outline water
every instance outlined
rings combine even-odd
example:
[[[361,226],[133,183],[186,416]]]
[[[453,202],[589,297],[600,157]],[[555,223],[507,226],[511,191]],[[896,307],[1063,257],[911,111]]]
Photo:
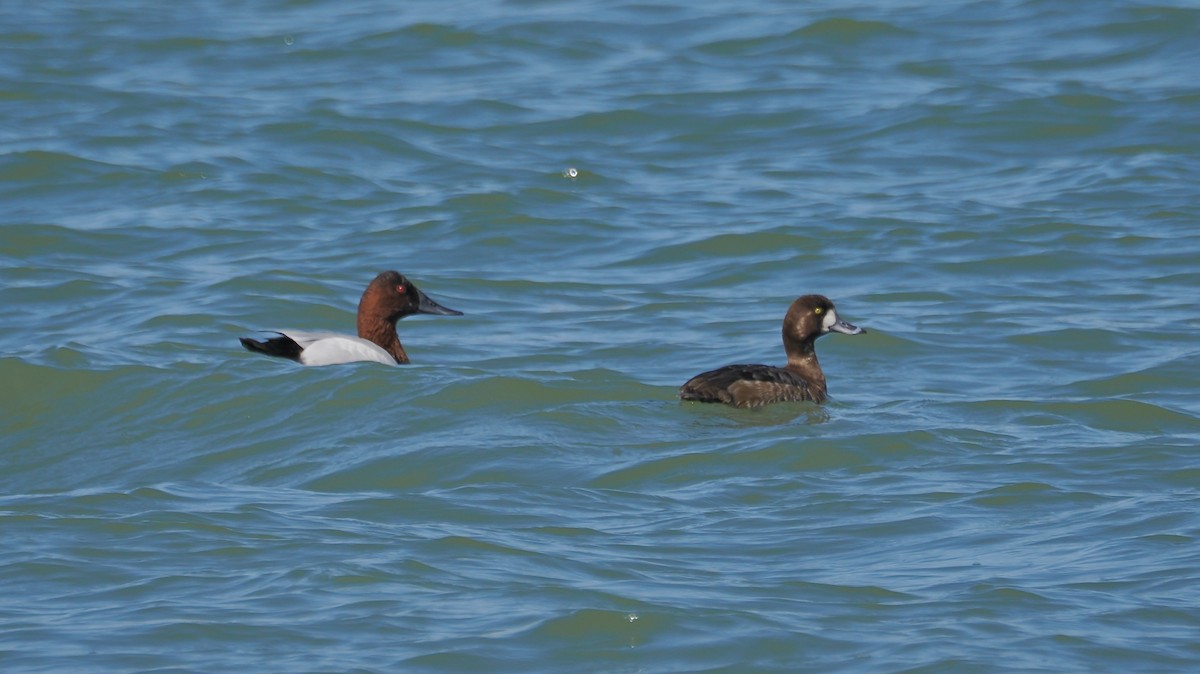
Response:
[[[0,666],[6,672],[264,671],[943,672],[1188,671],[1200,664],[1200,406],[1198,402],[1200,102],[1195,83],[1200,12],[1193,4],[1084,4],[1060,1],[934,3],[496,2],[339,3],[320,1],[189,5],[50,2],[0,7],[0,524]],[[820,340],[833,402],[746,411],[678,402],[675,388],[694,373],[731,362],[782,362],[778,325],[791,298],[821,291],[869,334]],[[462,317],[411,317],[399,329],[414,365],[306,369],[241,351],[236,337],[272,328],[350,329],[360,289],[378,270],[397,268]]]

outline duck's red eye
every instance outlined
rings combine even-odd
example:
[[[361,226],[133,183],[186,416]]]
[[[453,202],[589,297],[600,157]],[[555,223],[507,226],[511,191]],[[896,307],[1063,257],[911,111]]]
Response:
[[[396,286],[396,289],[398,293],[403,294],[407,291],[405,285],[401,284]]]

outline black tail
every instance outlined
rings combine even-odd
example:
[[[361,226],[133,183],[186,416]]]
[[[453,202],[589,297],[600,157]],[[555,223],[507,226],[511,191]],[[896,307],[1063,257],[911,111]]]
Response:
[[[285,335],[281,335],[277,337],[262,341],[243,337],[239,339],[242,345],[249,351],[264,354],[269,356],[285,358],[299,362],[303,348],[293,340]]]

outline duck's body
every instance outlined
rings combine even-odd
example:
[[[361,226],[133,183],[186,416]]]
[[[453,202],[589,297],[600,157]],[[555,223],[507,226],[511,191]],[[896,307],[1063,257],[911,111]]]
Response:
[[[783,367],[754,364],[729,365],[697,375],[680,387],[679,394],[682,399],[703,402],[719,402],[742,408],[761,406],[774,403],[807,401],[822,403],[827,400],[827,384],[815,352],[815,340],[830,331],[853,335],[866,331],[840,319],[832,302],[822,295],[805,295],[793,302],[783,322],[783,339],[789,362]]]
[[[780,402],[799,401],[825,402],[827,395],[825,390],[799,374],[787,368],[758,364],[733,364],[697,375],[682,386],[679,394],[682,399],[703,402],[719,402],[738,407],[755,407]]]
[[[316,366],[356,362],[377,362],[390,365],[410,363],[409,358],[399,340],[395,325],[398,320],[408,315],[419,313],[461,316],[461,312],[444,307],[430,299],[399,272],[390,271],[381,273],[368,285],[359,303],[357,318],[358,336],[331,332],[293,331],[277,331],[277,337],[259,341],[249,338],[240,338],[240,342],[248,350],[272,356],[290,359],[305,365]]]
[[[373,361],[389,365],[401,364],[396,357],[374,342],[347,334],[331,332],[288,331],[275,331],[278,336],[261,341],[240,337],[241,343],[249,350],[273,356],[286,358],[311,366]]]

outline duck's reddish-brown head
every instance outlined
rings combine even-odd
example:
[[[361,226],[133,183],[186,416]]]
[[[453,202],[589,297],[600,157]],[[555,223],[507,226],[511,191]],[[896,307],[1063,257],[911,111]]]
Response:
[[[419,313],[442,315],[462,315],[462,312],[445,307],[431,299],[402,274],[396,271],[386,271],[377,275],[364,292],[359,304],[359,319],[380,320],[392,323],[408,315]]]

